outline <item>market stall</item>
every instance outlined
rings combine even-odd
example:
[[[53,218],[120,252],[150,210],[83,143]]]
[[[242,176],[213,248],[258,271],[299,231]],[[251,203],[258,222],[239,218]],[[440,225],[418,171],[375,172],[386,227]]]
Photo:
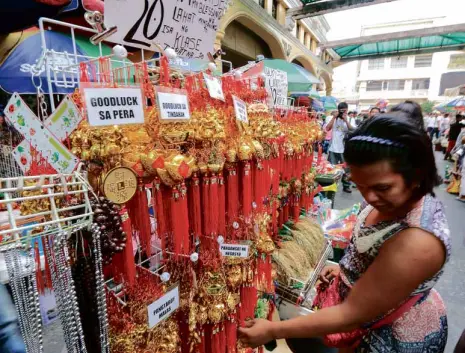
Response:
[[[5,109],[6,120],[23,139],[12,146],[13,156],[22,173],[11,169],[9,177],[2,179],[1,197],[0,252],[4,255],[8,280],[11,285],[28,351],[42,352],[42,324],[38,318],[39,295],[53,290],[57,303],[57,316],[62,324],[67,352],[247,352],[236,338],[237,328],[253,317],[272,318],[277,306],[275,283],[282,293],[298,292],[283,301],[308,307],[319,270],[328,256],[329,247],[319,226],[309,216],[315,194],[315,166],[321,162],[321,151],[315,159],[314,146],[322,137],[321,126],[302,109],[277,106],[270,102],[266,81],[262,76],[248,77],[236,74],[219,78],[212,76],[213,61],[201,72],[173,69],[170,64],[177,56],[173,49],[165,49],[160,58],[134,63],[125,60],[126,52],[116,45],[111,53],[64,65],[53,65],[45,58],[46,78],[61,79],[73,93],[66,95],[49,114],[45,108],[44,87],[34,84],[40,102],[37,113],[30,109],[19,93],[13,93]],[[289,266],[297,252],[302,260]],[[74,87],[66,78],[78,77]],[[48,93],[53,94],[56,86],[50,85]]]

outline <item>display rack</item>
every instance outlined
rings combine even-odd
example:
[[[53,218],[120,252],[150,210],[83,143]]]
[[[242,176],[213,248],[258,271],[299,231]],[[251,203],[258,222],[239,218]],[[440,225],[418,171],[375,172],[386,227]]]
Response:
[[[276,292],[281,302],[286,302],[293,305],[297,305],[311,310],[312,302],[312,289],[314,288],[319,276],[327,261],[332,251],[331,243],[325,239],[325,244],[319,256],[319,259],[315,267],[310,274],[307,281],[304,282],[297,279],[291,279],[286,283],[278,282],[276,286]]]

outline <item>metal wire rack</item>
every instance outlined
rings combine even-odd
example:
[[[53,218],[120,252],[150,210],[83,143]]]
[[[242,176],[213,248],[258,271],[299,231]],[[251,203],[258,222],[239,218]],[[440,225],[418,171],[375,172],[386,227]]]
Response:
[[[295,305],[299,305],[306,308],[311,309],[312,301],[312,290],[315,286],[319,275],[324,267],[332,251],[331,243],[325,239],[325,245],[319,256],[319,261],[309,275],[308,279],[304,282],[296,279],[291,279],[286,283],[278,282],[276,288],[276,294],[278,295],[279,299]]]
[[[88,194],[90,187],[82,175],[78,171],[71,174],[58,174],[4,178],[0,187],[0,194],[5,195],[0,201],[0,205],[5,205],[8,213],[8,220],[0,224],[0,246],[17,241],[26,242],[33,238],[58,232],[70,232],[78,228],[89,227],[92,223],[93,215]],[[25,202],[31,202],[31,213],[21,215],[19,211],[15,209],[14,205],[20,205]],[[46,204],[48,207],[36,209],[40,203]]]

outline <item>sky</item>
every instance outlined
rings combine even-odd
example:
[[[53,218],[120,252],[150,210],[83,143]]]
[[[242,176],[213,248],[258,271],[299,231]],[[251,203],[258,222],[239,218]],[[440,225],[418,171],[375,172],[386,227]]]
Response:
[[[327,35],[328,41],[360,37],[362,26],[417,19],[436,17],[445,17],[441,22],[444,25],[451,25],[465,22],[465,0],[398,0],[392,2],[328,14],[325,17],[331,28]],[[350,62],[335,69],[333,78],[336,85],[355,85],[356,73],[357,66],[356,62]]]
[[[363,25],[368,25],[432,17],[445,17],[446,24],[455,24],[465,22],[465,0],[398,0],[392,2],[333,13],[325,16],[331,28],[327,35],[328,41],[356,37],[360,36],[361,29]]]

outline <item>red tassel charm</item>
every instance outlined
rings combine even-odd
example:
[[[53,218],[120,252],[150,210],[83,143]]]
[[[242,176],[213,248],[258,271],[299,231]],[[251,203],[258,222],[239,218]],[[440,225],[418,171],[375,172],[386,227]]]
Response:
[[[42,273],[40,256],[39,247],[37,242],[35,242],[34,248],[36,276],[36,281],[37,289],[40,294],[44,294],[45,290],[45,286],[43,277]]]
[[[218,221],[219,213],[218,215],[219,208],[218,201],[218,177],[213,173],[210,179],[209,198],[209,209],[204,211],[211,212],[210,218],[211,225],[210,227],[212,233],[208,235],[218,236]]]
[[[239,196],[238,177],[236,167],[237,166],[231,165],[228,168],[228,173],[226,183],[226,212],[227,216],[228,226],[230,226],[238,219],[239,201]]]
[[[237,320],[234,314],[233,316],[228,319],[225,324],[226,343],[227,353],[237,353]]]
[[[184,183],[182,183],[179,188],[180,192],[180,197],[179,214],[176,215],[176,220],[175,222],[180,224],[182,235],[181,241],[182,243],[182,253],[185,255],[190,254],[190,240],[189,225],[188,210],[187,189]]]
[[[166,242],[167,228],[165,214],[164,210],[163,197],[161,188],[162,186],[159,178],[158,177],[154,180],[152,191],[153,189],[153,201],[154,213],[156,216],[157,231],[161,244],[161,250],[164,251],[166,247]]]
[[[160,58],[160,81],[164,86],[168,86],[170,82],[169,67],[169,62],[168,58],[164,55]]]
[[[208,176],[204,175],[202,179],[202,193],[201,191],[202,207],[203,211],[202,214],[203,234],[205,235],[209,235],[212,233],[211,230],[211,220],[210,222],[211,213],[209,212],[210,208],[210,179]]]
[[[224,179],[221,173],[218,176],[218,234],[223,236],[224,237],[226,233],[226,221],[225,214],[226,212],[225,207],[226,209],[225,190]]]
[[[252,210],[252,187],[251,168],[250,163],[246,160],[243,167],[243,171],[241,180],[242,182],[242,208],[244,217],[247,219],[251,216]]]
[[[47,289],[51,290],[52,288],[52,283],[51,272],[49,264],[47,260],[47,259],[46,255],[44,258],[45,266],[44,271],[45,269],[45,274],[44,279],[45,277],[44,283],[44,287]],[[45,253],[46,245],[47,240],[48,242],[48,238],[46,237],[42,237],[41,242],[42,240],[42,248],[44,249],[44,253]]]
[[[139,239],[143,249],[146,253],[147,257],[150,257],[152,253],[151,244],[151,224],[149,215],[148,210],[148,203],[147,196],[142,179],[139,179],[139,185],[135,195],[127,204],[128,209],[133,226],[138,231],[139,235]]]
[[[200,192],[200,182],[198,177],[196,173],[194,173],[192,178],[190,190],[189,195],[188,193],[190,216],[189,223],[191,226],[191,230],[195,238],[200,238],[202,234],[202,210]]]
[[[125,247],[122,253],[115,254],[114,259],[112,263],[114,272],[116,277],[120,277],[122,281],[132,286],[135,282],[136,276],[136,269],[134,259],[134,253],[132,239],[132,232],[131,221],[128,214],[127,210],[124,208],[120,210],[121,221],[121,225],[126,236],[126,242]]]
[[[177,255],[181,254],[182,250],[183,240],[184,237],[183,232],[183,227],[181,223],[177,221],[177,217],[181,211],[181,199],[180,201],[181,196],[179,191],[176,187],[172,187],[172,195],[170,201],[170,205],[171,215],[173,216],[172,223],[173,236],[172,240],[173,248],[173,252]],[[176,217],[176,220],[173,219]]]
[[[226,335],[223,324],[220,324],[219,329],[219,334],[218,332],[219,338],[219,353],[226,353],[226,347],[227,349],[226,342]]]

